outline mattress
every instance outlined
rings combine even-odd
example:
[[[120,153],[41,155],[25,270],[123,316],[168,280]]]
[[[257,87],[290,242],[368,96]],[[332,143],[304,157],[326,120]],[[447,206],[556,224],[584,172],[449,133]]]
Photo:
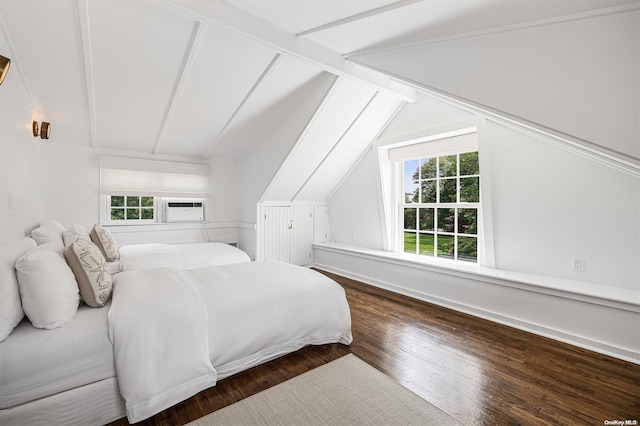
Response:
[[[144,244],[123,246],[119,248],[120,257],[119,262],[120,271],[141,270],[162,267],[169,267],[181,270],[189,270],[204,267],[249,262],[250,258],[240,249],[224,243],[204,242],[200,243],[164,244]],[[117,267],[112,264],[112,268]]]
[[[98,309],[81,305],[75,318],[64,326],[53,330],[37,329],[25,318],[7,339],[0,346],[0,410],[116,376],[112,346],[108,336],[108,315],[110,304],[103,308]]]

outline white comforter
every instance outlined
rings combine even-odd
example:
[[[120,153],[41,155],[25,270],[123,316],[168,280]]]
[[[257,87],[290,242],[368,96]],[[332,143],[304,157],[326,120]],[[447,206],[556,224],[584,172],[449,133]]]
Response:
[[[148,417],[214,384],[216,379],[222,378],[311,344],[340,343],[348,344],[352,342],[350,314],[344,291],[336,282],[321,274],[305,268],[278,262],[252,262],[182,271],[171,269],[159,269],[123,272],[116,276],[112,306],[109,316],[109,329],[113,344],[120,389],[126,403],[129,420],[135,422]]]

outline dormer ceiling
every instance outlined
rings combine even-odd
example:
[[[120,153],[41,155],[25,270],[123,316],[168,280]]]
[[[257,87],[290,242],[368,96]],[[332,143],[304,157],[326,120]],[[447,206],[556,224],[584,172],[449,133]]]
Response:
[[[227,0],[4,0],[0,3],[0,25],[10,51],[0,53],[11,56],[16,70],[7,78],[21,79],[33,104],[33,119],[52,122],[54,142],[77,145],[108,151],[186,158],[240,158],[254,148],[260,136],[290,110],[328,74],[370,86],[373,91],[400,101],[414,101],[414,92],[381,74],[349,61],[385,49],[399,48],[419,41],[443,39],[496,28],[628,4],[631,0]]]

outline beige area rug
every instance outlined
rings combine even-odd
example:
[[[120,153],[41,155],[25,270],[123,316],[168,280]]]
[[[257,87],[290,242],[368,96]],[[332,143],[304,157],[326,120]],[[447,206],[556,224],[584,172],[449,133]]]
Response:
[[[350,353],[339,359],[324,365],[208,415],[188,424],[192,426],[229,425],[405,425],[460,425],[456,420]]]

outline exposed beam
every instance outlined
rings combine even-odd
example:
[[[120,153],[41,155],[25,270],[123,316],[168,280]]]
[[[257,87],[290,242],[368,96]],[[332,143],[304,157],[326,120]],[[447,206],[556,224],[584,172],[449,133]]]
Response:
[[[559,131],[540,124],[479,103],[407,78],[397,74],[389,73],[392,77],[401,81],[405,84],[410,84],[420,92],[467,111],[503,125],[555,146],[569,151],[640,179],[640,159],[631,156],[608,148],[603,146]],[[361,63],[362,66],[374,67],[365,63]],[[351,57],[350,61],[358,61]]]
[[[297,197],[304,188],[312,178],[318,171],[327,160],[347,134],[350,132],[353,127],[378,96],[379,92],[375,92],[368,101],[362,108],[357,115],[351,122],[326,154],[315,168],[309,175],[305,181],[301,184],[299,188],[290,200],[295,201]]]
[[[268,65],[241,102],[229,118],[212,143],[204,156],[205,159],[209,157],[213,150],[219,143],[236,116],[257,89],[271,72],[281,56],[281,54],[277,53]]]
[[[350,23],[365,19],[388,12],[414,4],[424,0],[401,0],[396,2],[343,18],[320,26],[309,29],[296,34],[297,37],[304,37],[311,34],[323,31]]]
[[[167,126],[176,110],[176,106],[181,96],[198,51],[206,29],[206,25],[196,21],[193,27],[190,39],[177,77],[174,86],[171,96],[157,135],[152,154],[157,154],[163,136]]]
[[[85,91],[89,124],[90,128],[90,143],[93,148],[97,148],[98,143],[97,120],[96,113],[94,76],[93,65],[92,48],[90,35],[89,0],[78,0],[75,4],[77,8],[78,30],[79,36],[81,41],[83,69],[85,78],[83,87]]]
[[[345,58],[352,58],[419,46],[447,42],[496,34],[562,23],[621,13],[626,13],[640,10],[640,2],[636,2],[630,4],[601,9],[593,10],[571,14],[518,23],[469,32],[440,37],[436,37],[408,42],[399,42],[383,43],[359,50],[346,53],[342,56]]]
[[[260,203],[267,201],[266,199],[275,184],[280,177],[285,166],[288,162],[292,161],[291,159],[298,145],[298,142],[304,138],[318,118],[322,109],[326,107],[327,100],[334,94],[338,87],[339,77],[333,75],[334,80],[329,88],[310,116],[299,135],[295,138],[295,142],[292,146],[287,155],[278,167],[276,173],[260,197],[258,201]]]
[[[362,67],[348,62],[338,53],[309,40],[301,39],[272,24],[231,6],[221,0],[151,0],[199,21],[219,25],[229,30],[260,43],[271,47],[279,51],[301,59],[338,76],[345,77],[365,83],[377,90],[389,93],[407,102],[415,102],[417,98],[417,93],[413,88],[391,80],[387,75],[378,71]]]

